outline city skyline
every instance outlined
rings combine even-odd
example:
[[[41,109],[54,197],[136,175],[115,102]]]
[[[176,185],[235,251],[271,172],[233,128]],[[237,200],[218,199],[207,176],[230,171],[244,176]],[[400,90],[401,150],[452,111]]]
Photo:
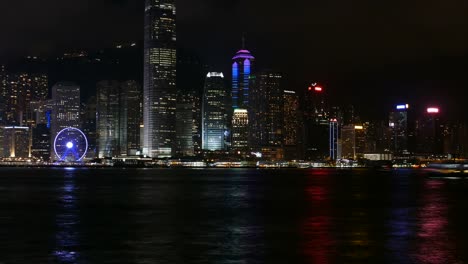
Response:
[[[57,134],[68,127],[84,129],[90,136],[90,144],[86,143],[87,157],[107,158],[131,156],[142,156],[150,158],[201,157],[208,151],[222,151],[245,159],[253,155],[268,160],[283,160],[287,157],[309,160],[339,160],[343,157],[362,158],[366,153],[391,154],[396,156],[415,155],[461,155],[465,150],[462,141],[453,139],[458,129],[455,125],[464,126],[461,117],[448,118],[456,107],[447,107],[451,102],[443,98],[429,99],[437,94],[430,88],[438,83],[422,79],[427,89],[424,93],[399,94],[394,97],[369,90],[363,93],[353,90],[354,84],[350,82],[346,93],[338,88],[329,80],[321,78],[310,81],[275,69],[270,57],[254,57],[249,47],[250,43],[258,45],[261,41],[251,42],[246,38],[247,32],[243,32],[237,51],[232,57],[229,71],[223,70],[225,64],[206,66],[191,52],[176,56],[181,45],[177,37],[176,9],[175,0],[155,1],[145,0],[143,16],[143,44],[136,42],[117,45],[111,49],[95,52],[83,50],[71,51],[47,60],[35,56],[26,58],[22,70],[10,70],[8,65],[1,68],[1,121],[4,126],[29,127],[28,133],[41,144],[30,140],[29,156],[34,145],[35,154],[46,145],[40,132],[50,126],[50,145],[51,160],[55,159],[53,150]],[[73,104],[67,104],[67,94],[63,86],[79,91],[73,95]],[[370,108],[374,112],[385,112],[385,118],[371,119],[367,115]],[[73,125],[57,124],[68,115],[73,115]],[[67,138],[62,145],[72,150],[74,146]],[[14,136],[8,136],[4,149],[11,147],[8,142],[14,142]],[[285,120],[284,110],[298,121]],[[48,86],[52,87],[52,99],[47,101]],[[77,77],[88,82],[83,90],[81,81],[76,82]],[[380,102],[384,99],[391,102],[390,107]],[[304,61],[298,61],[297,67],[305,67]],[[218,77],[217,83],[210,84],[212,77]],[[82,69],[76,74],[68,74],[74,69]],[[256,48],[261,54],[269,48]],[[205,74],[207,78],[202,86],[200,80]],[[88,97],[81,96],[82,90],[87,91]],[[141,63],[142,67],[131,68],[136,63]],[[55,78],[65,78],[64,82],[57,82]],[[225,79],[223,72],[230,72],[229,77]],[[183,85],[177,86],[177,80],[182,80]],[[366,103],[357,103],[355,97]],[[466,115],[466,111],[460,111],[461,116]],[[389,78],[389,83],[398,81]],[[409,85],[404,81],[398,85]],[[374,143],[365,145],[361,141]],[[90,111],[96,111],[95,118]],[[303,85],[291,85],[296,82]]]
[[[284,10],[278,5],[266,5],[264,0],[247,5],[247,1],[238,1],[218,3],[198,0],[196,5],[189,1],[178,1],[178,48],[187,49],[196,54],[208,65],[216,66],[209,71],[220,71],[227,73],[230,66],[226,58],[239,49],[244,31],[246,38],[246,47],[259,58],[257,65],[260,69],[269,67],[284,73],[289,90],[296,90],[312,81],[322,81],[334,94],[335,101],[344,96],[366,107],[365,112],[370,115],[386,115],[383,111],[376,113],[371,109],[383,104],[390,108],[394,101],[404,100],[414,104],[423,103],[418,98],[435,103],[445,103],[444,107],[456,115],[463,110],[459,105],[466,94],[467,81],[464,75],[468,67],[467,51],[468,43],[464,28],[468,26],[463,14],[461,3],[454,0],[445,1],[442,9],[432,3],[422,4],[426,9],[419,9],[417,5],[405,6],[410,11],[400,14],[399,4],[394,2],[394,8],[380,9],[376,5],[364,3],[353,8],[353,15],[343,14],[331,6],[308,2],[297,5],[303,10],[313,10],[318,12],[291,11],[289,6]],[[42,17],[33,23],[26,20],[17,21],[8,14],[0,17],[0,21],[5,24],[9,41],[0,44],[0,58],[16,55],[37,55],[53,53],[58,50],[114,47],[120,43],[143,43],[144,1],[95,1],[86,4],[77,3],[72,11],[63,3],[53,0],[47,3],[33,4],[38,13],[32,13],[30,17]],[[369,93],[377,90],[382,97],[368,95],[372,102],[368,102],[355,94]],[[9,10],[31,13],[12,3],[7,6]],[[235,24],[232,18],[242,14],[247,18]],[[281,25],[274,18],[280,14],[287,18]],[[70,12],[70,18],[65,19],[58,16],[60,12]],[[85,14],[89,19],[72,19]],[[115,19],[103,20],[103,13]],[[437,24],[427,17],[438,17]],[[377,16],[387,17],[387,21],[377,18]],[[447,106],[456,108],[452,112]],[[48,9],[57,11],[49,14]],[[440,97],[442,102],[435,102]]]

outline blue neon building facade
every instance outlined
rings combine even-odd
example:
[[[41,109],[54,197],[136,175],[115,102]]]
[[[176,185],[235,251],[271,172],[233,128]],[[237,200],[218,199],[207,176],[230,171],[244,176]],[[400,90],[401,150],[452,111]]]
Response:
[[[248,50],[243,49],[239,50],[233,58],[232,71],[232,107],[235,109],[240,108],[247,109],[249,105],[249,89],[250,79],[252,64],[255,59],[252,55]]]

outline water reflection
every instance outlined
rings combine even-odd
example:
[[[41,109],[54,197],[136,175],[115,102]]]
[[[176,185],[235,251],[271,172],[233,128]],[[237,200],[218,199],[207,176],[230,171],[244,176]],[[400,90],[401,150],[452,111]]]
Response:
[[[389,175],[366,170],[341,171],[329,170],[126,170],[81,170],[45,169],[36,171],[22,170],[0,177],[0,185],[5,188],[0,194],[0,236],[0,263],[166,263],[174,264],[209,263],[262,263],[269,264],[298,263],[467,263],[466,224],[468,208],[466,201],[468,181],[429,180],[410,173],[406,175]]]
[[[335,244],[335,240],[332,235],[333,226],[332,219],[330,191],[332,190],[330,179],[327,171],[313,171],[309,176],[310,181],[306,189],[307,201],[308,204],[307,209],[306,218],[302,227],[301,233],[305,241],[303,247],[304,252],[307,257],[306,259],[308,263],[333,263],[332,258],[333,255],[336,251]]]
[[[415,176],[401,170],[400,170],[395,172],[396,176],[395,177],[399,176],[397,181],[394,180],[390,182],[390,206],[389,217],[386,224],[388,231],[388,240],[386,244],[387,255],[391,263],[412,263],[412,262],[407,253],[410,247],[410,240],[414,233],[414,218],[412,217],[414,213],[414,207],[407,206],[411,199],[409,185],[409,178]]]
[[[232,212],[221,218],[217,217],[223,224],[216,224],[217,227],[215,232],[217,239],[217,254],[219,257],[218,263],[252,263],[256,259],[261,259],[264,253],[264,245],[262,239],[264,236],[264,227],[258,222],[259,212],[254,209],[258,206],[253,199],[253,196],[260,191],[256,186],[255,181],[250,180],[251,176],[245,171],[239,171],[238,175],[234,175],[234,180],[230,184],[225,186],[220,204],[215,207],[227,209]],[[210,190],[207,194],[212,196],[218,191]],[[216,241],[212,241],[214,246]]]
[[[423,203],[418,215],[418,230],[416,235],[418,239],[418,243],[415,258],[418,263],[438,264],[441,263],[456,263],[453,252],[453,246],[447,230],[448,221],[447,217],[448,211],[448,205],[445,194],[443,193],[446,183],[445,181],[433,180],[427,180],[424,184],[421,201]]]
[[[189,176],[186,170],[179,170],[170,175],[159,175],[155,177],[148,178],[144,181],[138,180],[136,185],[137,193],[136,205],[139,209],[133,213],[134,231],[134,240],[129,241],[129,246],[136,254],[132,263],[252,263],[247,260],[262,250],[258,242],[259,227],[255,223],[254,212],[249,208],[253,205],[250,201],[252,191],[241,171],[237,171],[228,177],[223,175],[206,174],[198,172],[196,177]]]
[[[75,180],[73,170],[67,170],[64,176],[64,183],[58,195],[59,199],[58,204],[59,204],[58,213],[56,216],[56,226],[57,230],[55,236],[56,245],[53,254],[55,260],[60,263],[76,263],[80,257],[80,253],[77,251],[79,234],[78,229],[79,222],[78,207],[76,196],[76,191]]]

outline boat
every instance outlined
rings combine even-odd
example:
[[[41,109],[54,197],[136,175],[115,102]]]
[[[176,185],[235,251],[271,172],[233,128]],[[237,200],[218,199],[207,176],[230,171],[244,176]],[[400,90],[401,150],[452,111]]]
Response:
[[[429,163],[426,167],[425,170],[430,173],[445,174],[461,174],[462,178],[468,176],[468,161],[466,160],[449,160],[451,161],[433,162]]]

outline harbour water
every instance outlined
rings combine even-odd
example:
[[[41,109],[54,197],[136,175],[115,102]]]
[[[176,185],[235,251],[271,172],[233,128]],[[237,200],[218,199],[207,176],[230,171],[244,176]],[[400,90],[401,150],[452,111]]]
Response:
[[[219,264],[274,263],[468,263],[468,179],[428,179],[423,172],[416,170],[381,171],[366,169],[343,170],[327,169],[290,169],[278,170],[240,169],[144,169],[0,168],[0,263],[215,263]]]

